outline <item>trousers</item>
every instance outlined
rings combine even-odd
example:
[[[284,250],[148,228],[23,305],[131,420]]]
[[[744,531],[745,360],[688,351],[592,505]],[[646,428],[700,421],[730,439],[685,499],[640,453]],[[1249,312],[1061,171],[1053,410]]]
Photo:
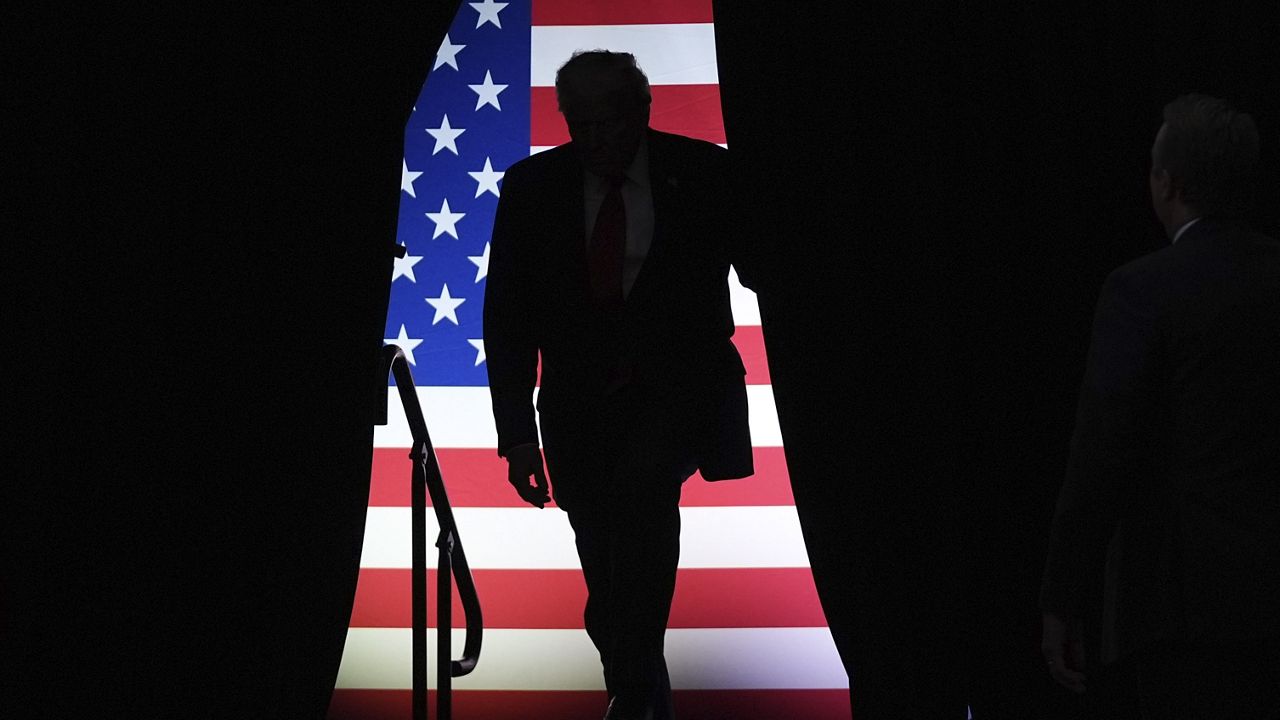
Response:
[[[629,701],[653,701],[656,718],[673,718],[670,683],[662,648],[675,585],[680,546],[679,502],[682,484],[697,468],[695,432],[704,412],[694,396],[672,388],[630,385],[573,414],[542,415],[541,428],[547,468],[556,504],[568,514],[588,591],[583,624],[600,656],[608,696],[623,696]]]

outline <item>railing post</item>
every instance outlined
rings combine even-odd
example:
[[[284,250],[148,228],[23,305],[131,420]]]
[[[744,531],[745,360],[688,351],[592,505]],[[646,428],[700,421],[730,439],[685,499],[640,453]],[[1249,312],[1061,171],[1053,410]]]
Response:
[[[448,529],[442,527],[437,542],[438,551],[437,598],[437,720],[451,720],[452,713],[451,700],[452,657],[451,646],[452,614],[452,553],[454,545],[453,533]]]
[[[427,455],[424,444],[416,440],[410,456],[413,461],[411,496],[412,588],[412,714],[413,720],[427,720],[428,715],[427,676],[427,611],[426,524],[426,470]]]

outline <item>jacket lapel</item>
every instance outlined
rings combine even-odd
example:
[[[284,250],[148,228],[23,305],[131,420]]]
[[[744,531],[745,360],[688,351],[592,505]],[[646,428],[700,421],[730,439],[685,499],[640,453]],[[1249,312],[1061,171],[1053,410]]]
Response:
[[[556,207],[547,217],[559,219],[559,228],[554,234],[557,244],[554,251],[560,255],[563,265],[572,277],[579,278],[578,287],[574,290],[575,296],[584,301],[589,297],[589,283],[586,247],[587,240],[584,211],[584,180],[583,171],[570,144],[563,148],[555,179],[548,178],[548,187],[557,189],[554,193],[548,193],[547,197]],[[554,278],[552,282],[563,282]]]
[[[664,146],[659,135],[651,130],[648,134],[649,172],[650,189],[653,204],[654,226],[651,244],[627,299],[627,305],[633,307],[640,305],[653,282],[653,276],[660,271],[666,245],[669,240],[666,230],[672,209],[678,199],[676,195],[676,182],[665,163]]]

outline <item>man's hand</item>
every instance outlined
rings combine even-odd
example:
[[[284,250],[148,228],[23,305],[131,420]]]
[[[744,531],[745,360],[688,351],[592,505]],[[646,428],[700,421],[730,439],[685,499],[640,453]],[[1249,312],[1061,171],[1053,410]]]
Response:
[[[526,444],[512,449],[506,456],[508,463],[508,479],[523,500],[541,509],[550,501],[549,485],[544,468],[543,455],[536,444]]]
[[[1078,694],[1084,693],[1086,689],[1085,682],[1086,678],[1082,671],[1085,666],[1085,650],[1078,621],[1073,618],[1066,618],[1050,612],[1044,612],[1041,650],[1051,675],[1062,686]]]

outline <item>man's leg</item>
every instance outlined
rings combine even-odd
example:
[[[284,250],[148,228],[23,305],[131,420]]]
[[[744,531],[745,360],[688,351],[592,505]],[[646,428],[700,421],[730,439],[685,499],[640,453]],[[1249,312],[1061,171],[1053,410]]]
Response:
[[[694,441],[701,422],[696,397],[667,388],[629,388],[623,392],[620,405],[626,412],[625,435],[609,485],[615,531],[612,585],[615,636],[612,673],[627,702],[651,703],[656,720],[673,718],[670,684],[663,654],[665,633],[673,596],[679,559],[681,523],[679,505],[682,484],[696,469]]]
[[[584,626],[600,654],[610,698],[622,694],[627,705],[653,704],[655,720],[672,717],[669,680],[663,656],[663,641],[673,595],[679,554],[679,501],[681,485],[695,470],[694,444],[697,415],[689,409],[690,398],[627,387],[595,410],[590,418],[559,419],[543,417],[542,432],[549,471],[557,502],[569,515],[588,590]]]
[[[610,584],[613,639],[610,671],[618,692],[633,700],[652,699],[656,718],[670,717],[670,688],[663,653],[665,632],[674,591],[679,555],[680,518],[678,504],[680,486],[676,485],[617,505]]]
[[[670,685],[663,655],[663,638],[674,589],[679,550],[678,485],[676,494],[657,504],[649,500],[618,503],[609,508],[573,506],[568,513],[589,595],[584,613],[585,629],[600,654],[608,694],[611,699],[621,692],[631,701],[653,698],[656,718],[671,717]]]
[[[575,542],[588,591],[584,615],[584,628],[600,655],[606,689],[611,700],[617,690],[610,668],[614,638],[611,577],[613,573],[612,547],[615,521],[612,514],[606,480],[612,475],[623,430],[616,412],[609,414],[604,407],[592,413],[570,416],[542,415],[540,423],[548,471],[556,503],[567,515],[575,534]]]
[[[568,511],[570,523],[574,530],[577,549],[588,591],[588,595],[584,614],[584,627],[600,655],[608,696],[612,699],[618,691],[611,670],[615,632],[613,620],[616,613],[613,609],[613,581],[614,565],[612,560],[613,524],[608,515],[600,509],[589,506]]]

